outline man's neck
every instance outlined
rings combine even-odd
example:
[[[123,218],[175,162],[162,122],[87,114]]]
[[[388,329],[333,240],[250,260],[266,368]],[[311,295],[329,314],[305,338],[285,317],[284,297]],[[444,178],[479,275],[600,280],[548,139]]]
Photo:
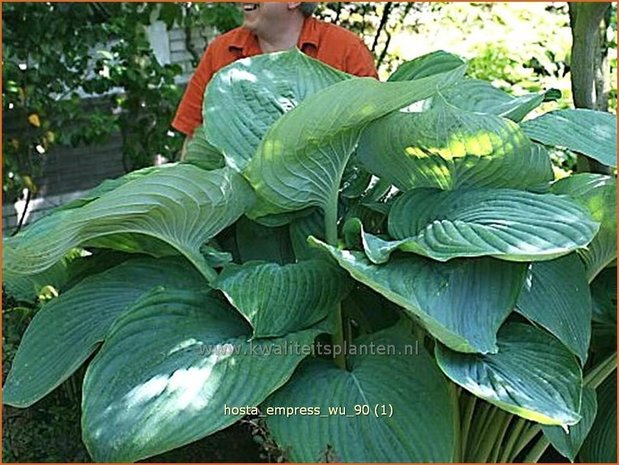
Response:
[[[294,20],[282,24],[280,28],[262,32],[257,35],[260,46],[263,53],[268,53],[288,50],[292,48],[297,44],[301,31],[303,27],[305,18],[301,16],[297,17],[295,16]]]

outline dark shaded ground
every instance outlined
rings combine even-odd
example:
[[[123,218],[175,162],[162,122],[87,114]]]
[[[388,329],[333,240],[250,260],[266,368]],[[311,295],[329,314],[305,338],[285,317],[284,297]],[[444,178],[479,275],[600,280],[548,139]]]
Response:
[[[81,442],[81,434],[79,424],[79,408],[61,401],[60,396],[52,394],[49,398],[28,409],[3,408],[3,462],[28,462],[32,463],[43,462],[93,462]],[[167,453],[147,459],[145,462],[169,462],[173,463],[184,462],[262,462],[259,445],[252,438],[249,426],[243,423],[238,423],[204,439]]]

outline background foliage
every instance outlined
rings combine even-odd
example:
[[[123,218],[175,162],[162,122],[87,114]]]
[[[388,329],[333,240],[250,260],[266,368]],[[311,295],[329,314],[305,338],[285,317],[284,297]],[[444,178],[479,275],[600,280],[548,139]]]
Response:
[[[183,144],[181,135],[170,130],[169,125],[183,90],[173,79],[183,72],[178,65],[160,65],[151,49],[146,30],[151,21],[160,18],[170,26],[175,22],[185,29],[205,24],[224,32],[240,23],[240,11],[230,4],[138,3],[3,3],[3,115],[19,131],[3,138],[3,194],[12,200],[18,198],[25,188],[36,195],[37,189],[36,180],[41,174],[41,161],[54,144],[78,146],[101,143],[115,131],[122,132],[124,164],[127,171],[150,165],[157,153],[174,160]],[[102,98],[85,110],[84,95]],[[200,57],[196,53],[194,65]]]

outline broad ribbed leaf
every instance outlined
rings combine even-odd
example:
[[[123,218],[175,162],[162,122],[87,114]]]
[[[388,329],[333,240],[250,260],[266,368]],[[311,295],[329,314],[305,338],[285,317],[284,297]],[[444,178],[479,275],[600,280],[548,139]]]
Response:
[[[127,261],[102,273],[88,277],[63,294],[44,305],[31,322],[22,339],[3,389],[2,403],[19,407],[28,407],[49,393],[74,372],[96,349],[117,317],[126,311],[127,307],[152,288],[159,285],[166,285],[189,288],[206,286],[204,278],[183,258],[166,259],[138,258]]]
[[[245,215],[249,218],[259,224],[269,227],[275,227],[287,225],[299,218],[302,218],[310,214],[316,210],[316,208],[311,207],[293,212],[271,214],[275,207],[262,199],[258,198],[253,208]]]
[[[525,265],[485,258],[464,260],[454,260],[447,263],[440,263],[415,255],[393,258],[386,265],[374,265],[360,252],[340,250],[311,238],[311,243],[328,252],[354,278],[402,307],[407,313],[420,321],[432,335],[454,350],[466,352],[496,352],[496,332],[513,308],[522,285],[526,269]]]
[[[456,443],[455,418],[456,403],[449,384],[437,368],[433,360],[403,326],[396,326],[354,341],[359,353],[349,357],[350,371],[339,369],[331,362],[319,360],[304,362],[289,383],[266,400],[262,407],[270,431],[278,444],[293,462],[449,462],[454,460]],[[304,407],[320,408],[318,415],[269,415],[269,409]],[[395,349],[395,355],[381,356],[378,351],[388,347]],[[329,408],[335,408],[337,413],[330,412]]]
[[[529,320],[542,326],[554,335],[580,359],[583,365],[587,358],[587,354],[591,337],[591,296],[583,264],[575,253],[555,260],[533,263],[517,303],[517,310]]]
[[[228,300],[248,321],[253,326],[253,337],[276,337],[308,327],[326,317],[329,311],[342,300],[350,289],[350,283],[345,273],[327,261],[321,260],[310,260],[282,266],[274,263],[251,262],[241,265],[231,264],[224,269],[213,286],[222,291]]]
[[[128,312],[116,321],[99,353],[89,366],[84,380],[82,429],[84,442],[95,461],[132,462],[167,451],[199,439],[234,423],[244,415],[225,411],[225,407],[256,406],[286,382],[306,352],[290,350],[290,346],[311,344],[320,330],[312,329],[290,334],[283,338],[248,341],[252,331],[239,314],[218,299],[197,292],[173,290],[157,290],[140,299]]]
[[[495,354],[466,354],[455,352],[441,345],[436,346],[436,358],[439,366],[450,379],[475,395],[507,411],[527,419],[547,425],[574,425],[582,418],[579,414],[583,381],[581,369],[572,353],[557,340],[542,330],[520,323],[508,323],[499,330],[497,343],[500,351]]]
[[[268,227],[250,220],[245,217],[241,217],[234,225],[236,244],[238,249],[240,261],[243,263],[254,260],[261,260],[283,264],[295,262],[295,257],[289,235],[289,231],[287,226]]]
[[[178,249],[160,239],[142,234],[136,233],[118,233],[98,237],[88,240],[82,244],[83,247],[88,248],[110,249],[116,251],[132,254],[145,254],[154,257],[164,257],[181,255]]]
[[[617,183],[615,177],[589,173],[580,173],[575,175],[562,179],[553,184],[552,192],[556,194],[563,194],[569,196],[588,210],[595,221],[600,222],[600,230],[588,247],[578,251],[586,266],[589,282],[591,282],[600,271],[617,258]]]
[[[421,113],[394,112],[370,124],[363,134],[359,143],[358,156],[368,170],[392,183],[402,190],[408,190],[420,187],[437,187],[445,190],[466,187],[497,187],[526,188],[554,179],[549,156],[543,147],[532,143],[526,138],[517,124],[498,116],[474,113],[457,109],[441,98],[434,98],[438,102],[430,109]]]
[[[388,224],[389,233],[397,241],[381,242],[380,249],[373,254],[374,260],[385,261],[393,250],[398,249],[424,255],[443,262],[458,257],[490,256],[511,261],[530,261],[547,260],[565,255],[588,244],[597,232],[599,225],[592,220],[585,209],[567,198],[550,194],[538,194],[508,189],[476,189],[452,191],[443,191],[428,188],[411,190],[398,198],[391,209]]]
[[[547,113],[539,117],[525,122],[521,125],[526,135],[532,139],[546,145],[563,147],[586,155],[606,165],[613,167],[617,167],[617,120],[615,115],[606,112],[583,109],[566,109]]]
[[[130,182],[173,167],[173,164],[166,164],[164,165],[147,167],[127,173],[124,175],[117,178],[104,180],[102,183],[88,191],[84,196],[66,203],[54,209],[54,211],[77,208],[97,199],[103,195],[116,189],[121,186]]]
[[[387,81],[410,81],[420,79],[452,70],[460,67],[466,63],[459,57],[453,54],[439,50],[421,56],[412,60],[405,62],[398,67],[395,72],[390,75]]]
[[[351,78],[351,76],[310,57],[296,49],[289,51],[261,55],[236,61],[217,72],[206,88],[203,110],[204,121],[208,122],[205,127],[207,140],[223,152],[227,165],[239,171],[245,167],[254,154],[265,132],[278,118],[295,107],[307,97],[332,84]]]
[[[267,202],[269,208],[263,208],[261,214],[293,211],[312,206],[318,206],[329,212],[335,208],[343,171],[359,139],[360,133],[368,123],[406,105],[433,95],[438,89],[458,79],[462,75],[463,67],[459,69],[410,82],[379,82],[371,78],[357,78],[335,84],[308,98],[300,105],[277,121],[269,130],[258,148],[256,155],[246,169],[245,174],[261,198]]]
[[[548,439],[554,448],[573,463],[577,455],[592,426],[597,413],[597,402],[595,390],[585,385],[583,392],[580,414],[583,418],[575,425],[568,427],[568,434],[560,426],[543,426],[543,433]]]
[[[315,210],[313,213],[305,217],[297,219],[290,224],[289,229],[290,237],[294,253],[298,260],[305,260],[313,258],[321,257],[321,252],[309,245],[307,241],[309,236],[313,236],[324,241],[325,230],[324,219],[319,210]]]
[[[253,204],[254,197],[250,187],[240,176],[228,168],[212,171],[206,171],[191,165],[176,165],[129,182],[80,207],[56,212],[31,225],[21,233],[5,241],[3,249],[3,266],[15,273],[24,274],[38,273],[52,266],[71,248],[95,239],[114,234],[142,234],[167,243],[183,254],[209,279],[213,279],[215,274],[199,253],[200,246],[238,218]]]
[[[462,110],[479,113],[483,113],[501,116],[516,122],[520,121],[529,113],[536,108],[545,100],[546,94],[527,94],[515,97],[493,86],[489,82],[475,79],[463,79],[441,93],[450,104]]]
[[[41,272],[31,275],[16,274],[12,273],[10,269],[4,270],[2,277],[2,286],[6,290],[7,295],[19,301],[34,303],[39,295],[42,289],[47,286],[51,286],[58,291],[69,279],[69,273],[68,268],[72,262],[83,254],[83,250],[77,248],[70,251],[56,263],[51,267]]]
[[[580,461],[587,463],[599,463],[604,462],[617,463],[617,373],[616,370],[596,389],[597,397],[597,414],[588,436],[582,446],[579,456]]]
[[[225,166],[225,162],[222,153],[207,140],[205,126],[201,125],[194,131],[191,139],[187,145],[184,161],[190,163],[207,170],[211,170],[221,168]]]

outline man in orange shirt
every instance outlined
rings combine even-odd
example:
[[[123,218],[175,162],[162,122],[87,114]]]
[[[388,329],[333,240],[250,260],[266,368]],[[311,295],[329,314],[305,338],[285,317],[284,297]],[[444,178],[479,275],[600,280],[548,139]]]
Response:
[[[265,53],[287,50],[295,46],[308,55],[345,72],[359,76],[378,77],[372,56],[362,40],[349,31],[338,26],[320,21],[311,17],[317,3],[299,2],[277,3],[265,2],[263,3],[243,3],[244,21],[243,26],[232,30],[216,38],[207,48],[194,75],[190,81],[172,123],[173,127],[188,136],[192,135],[194,130],[202,124],[202,105],[205,88],[212,77],[218,70],[239,59]]]

